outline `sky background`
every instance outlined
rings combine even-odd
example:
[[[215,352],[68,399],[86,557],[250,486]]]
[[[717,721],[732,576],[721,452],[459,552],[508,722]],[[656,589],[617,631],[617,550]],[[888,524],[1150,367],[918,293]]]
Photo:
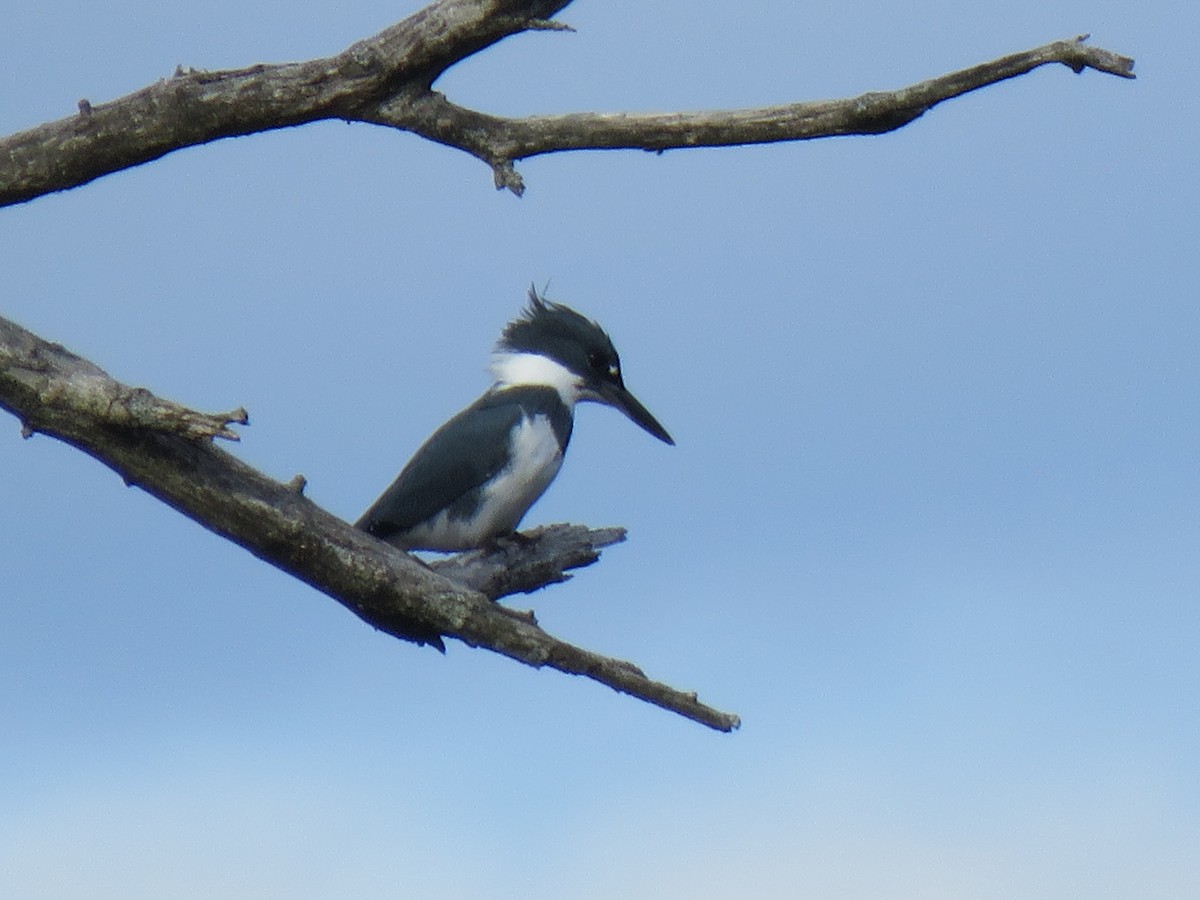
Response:
[[[487,387],[487,352],[533,282],[603,323],[621,352],[628,384],[678,440],[666,448],[608,408],[582,406],[563,473],[525,521],[626,525],[630,538],[572,581],[531,598],[543,626],[560,637],[621,658],[744,719],[740,733],[722,735],[592,683],[450,643],[446,657],[381,636],[326,598],[178,515],[68,446],[0,427],[0,896],[19,898],[609,898],[614,897],[1193,898],[1200,894],[1200,453],[1196,36],[1200,6],[1165,2],[744,2],[579,3],[561,15],[579,32],[520,35],[453,69],[438,85],[456,101],[500,114],[751,106],[888,89],[1079,33],[1137,59],[1137,82],[1054,67],[949,103],[893,135],[723,150],[559,154],[522,163],[526,197],[494,192],[489,169],[466,155],[386,129],[332,122],[216,143],[0,213],[1,313],[104,366],[114,376],[202,410],[249,409],[238,456],[282,481],[303,472],[313,500],[352,520],[378,495],[430,431]],[[0,15],[0,132],[7,134],[128,93],[184,65],[212,69],[333,54],[418,7],[377,1],[172,3],[10,3]]]

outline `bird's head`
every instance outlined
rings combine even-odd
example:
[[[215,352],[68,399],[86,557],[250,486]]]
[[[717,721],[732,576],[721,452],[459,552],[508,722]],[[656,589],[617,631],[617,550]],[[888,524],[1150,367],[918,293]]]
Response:
[[[674,441],[663,427],[625,387],[619,357],[610,338],[599,325],[567,306],[549,301],[531,287],[528,306],[521,315],[506,326],[496,346],[492,369],[501,385],[537,384],[555,387],[569,405],[581,400],[599,402],[616,408],[656,438],[673,445]]]

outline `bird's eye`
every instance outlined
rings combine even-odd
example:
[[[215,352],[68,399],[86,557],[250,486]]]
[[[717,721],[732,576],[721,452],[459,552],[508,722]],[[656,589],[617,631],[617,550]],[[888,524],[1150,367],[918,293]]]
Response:
[[[588,353],[588,363],[594,373],[598,376],[613,380],[620,380],[620,363],[609,354],[596,350]]]

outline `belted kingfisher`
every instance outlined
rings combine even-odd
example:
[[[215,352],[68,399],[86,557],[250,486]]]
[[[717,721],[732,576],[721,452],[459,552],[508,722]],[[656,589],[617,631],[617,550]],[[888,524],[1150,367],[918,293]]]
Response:
[[[355,526],[402,549],[456,551],[474,548],[513,532],[532,504],[542,495],[559,471],[572,431],[576,402],[594,401],[615,407],[655,437],[673,446],[671,435],[624,386],[619,358],[611,340],[600,326],[567,306],[546,300],[531,287],[527,309],[506,326],[496,346],[490,368],[496,381],[478,400],[444,424],[419,449],[392,484],[359,519]]]

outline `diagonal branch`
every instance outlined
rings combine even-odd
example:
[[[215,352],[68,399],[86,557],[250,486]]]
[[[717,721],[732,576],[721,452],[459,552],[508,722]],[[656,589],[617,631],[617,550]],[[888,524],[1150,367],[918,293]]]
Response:
[[[448,577],[328,513],[302,495],[303,479],[282,485],[212,445],[211,437],[224,436],[230,421],[245,421],[245,412],[206,417],[117,382],[93,364],[0,317],[0,405],[21,419],[24,434],[45,433],[77,447],[114,469],[127,483],[140,487],[211,530],[334,598],[368,623],[397,637],[440,646],[443,634],[539,668],[545,666],[586,677],[724,732],[738,728],[738,717],[701,704],[695,695],[649,679],[637,666],[573,646],[542,631],[529,615],[513,614],[488,598],[564,580],[564,570],[594,561],[602,547],[622,538],[620,530],[591,531],[571,526],[556,526],[533,533],[527,549],[517,545],[469,555]],[[508,574],[496,571],[497,559],[507,559]]]
[[[550,19],[571,0],[440,0],[334,56],[305,62],[254,66],[218,72],[178,69],[174,75],[118,100],[101,104],[80,101],[78,114],[0,139],[0,206],[22,202],[158,158],[180,148],[329,118],[380,124],[411,132],[477,156],[492,168],[497,186],[521,194],[525,185],[513,166],[516,160],[551,152],[588,149],[664,149],[802,140],[852,134],[877,134],[905,126],[937,103],[1052,63],[1132,78],[1133,59],[1084,44],[1084,37],[1056,42],[904,88],[849,98],[740,110],[650,115],[584,113],[507,119],[457,106],[430,87],[447,68],[514,33],[538,30],[570,30]]]

